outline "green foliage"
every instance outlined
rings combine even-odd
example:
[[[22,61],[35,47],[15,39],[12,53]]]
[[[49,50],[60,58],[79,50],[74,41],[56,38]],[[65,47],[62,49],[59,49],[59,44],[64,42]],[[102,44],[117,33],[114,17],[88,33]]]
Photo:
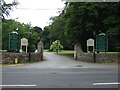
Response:
[[[66,19],[66,23],[67,21],[65,28],[66,26],[65,32],[66,30],[67,36],[68,36],[72,38],[73,43],[75,43],[79,41],[82,45],[83,50],[85,51],[86,49],[86,40],[89,38],[94,38],[93,32],[96,32],[96,34],[99,34],[100,31],[105,33],[109,35],[109,40],[113,40],[114,39],[116,44],[119,42],[118,39],[118,37],[120,33],[120,29],[118,28],[120,25],[117,23],[120,23],[119,19],[120,19],[119,13],[118,12],[118,8],[120,3],[92,3],[89,2],[85,3],[69,3],[68,8],[67,6],[65,15]],[[108,49],[114,51],[118,50],[115,48],[118,48],[117,45],[110,43],[112,42],[109,42],[110,48]],[[111,49],[111,47],[114,47],[114,49]],[[119,49],[120,51],[120,48]]]
[[[2,41],[3,39],[2,48],[4,50],[8,50],[9,40],[9,33],[13,31],[17,31],[21,38],[27,38],[29,42],[28,47],[28,51],[34,52],[36,48],[37,44],[40,40],[40,36],[39,38],[38,33],[34,32],[34,28],[30,25],[32,24],[26,24],[18,22],[14,20],[10,20],[12,19],[8,20],[3,20],[2,25]],[[30,39],[30,33],[29,35],[30,29],[32,29],[32,34]],[[17,29],[19,30],[16,30]]]
[[[63,46],[61,45],[59,40],[54,41],[56,42],[52,42],[52,45],[50,47],[50,51],[56,51],[57,53],[62,50],[60,49],[63,49]]]
[[[15,0],[11,3],[6,3],[5,0],[1,0],[0,2],[1,6],[0,11],[2,12],[0,16],[2,17],[0,17],[2,20],[2,49],[4,50],[8,50],[9,52],[8,48],[9,42],[9,33],[13,31],[17,31],[21,38],[27,38],[29,41],[28,47],[28,51],[34,52],[36,48],[38,42],[40,41],[39,30],[37,30],[36,32],[36,28],[33,28],[30,23],[28,24],[21,23],[14,20],[10,19],[9,20],[5,19],[5,16],[9,16],[9,13],[13,8],[14,7],[18,5],[18,1],[17,3]],[[31,29],[32,30],[32,34],[31,37],[29,33]],[[39,29],[39,27],[37,28]],[[14,52],[16,52],[15,50]]]
[[[98,34],[101,32],[108,34],[109,38],[109,51],[119,51],[120,49],[120,44],[119,40],[120,36],[120,14],[118,11],[120,7],[120,2],[117,3],[113,2],[109,3],[97,2],[83,2],[79,3],[75,2],[68,2],[70,3],[66,3],[66,6],[62,12],[59,16],[53,17],[51,18],[52,22],[48,27],[49,35],[48,35],[51,41],[58,39],[60,40],[65,49],[69,47],[71,48],[75,43],[80,43],[82,47],[83,51],[86,51],[86,43],[87,39],[96,37],[95,36],[94,33]]]
[[[63,14],[58,15],[60,16],[53,17],[51,18],[52,22],[50,25],[45,27],[42,34],[41,39],[44,43],[45,45],[45,49],[49,49],[50,46],[52,42],[56,40],[60,40],[62,45],[64,46],[64,49],[72,49],[73,48],[73,44],[70,42],[69,38],[65,35],[66,33],[64,28],[65,24],[65,23],[64,19]]]
[[[9,16],[9,14],[13,7],[17,6],[19,3],[14,0],[12,3],[7,4],[5,1],[6,0],[1,0],[0,3],[1,7],[0,8],[1,13],[2,11],[1,15],[0,15],[2,19],[5,19],[5,16]]]
[[[19,51],[21,53],[25,53],[25,50],[24,52],[21,48]]]
[[[41,41],[45,42],[44,43],[44,49],[49,49],[50,45],[50,40],[49,36],[50,30],[49,32],[49,27],[45,26],[44,29],[45,30],[41,32]]]

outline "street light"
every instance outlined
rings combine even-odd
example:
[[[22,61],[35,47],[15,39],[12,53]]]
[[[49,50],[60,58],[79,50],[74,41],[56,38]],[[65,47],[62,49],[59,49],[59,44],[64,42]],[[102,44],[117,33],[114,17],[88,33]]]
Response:
[[[31,41],[32,30],[30,29],[29,33],[30,35],[29,41],[30,45],[29,47],[31,46],[30,40]],[[29,49],[29,62],[31,62],[31,53],[30,48]]]

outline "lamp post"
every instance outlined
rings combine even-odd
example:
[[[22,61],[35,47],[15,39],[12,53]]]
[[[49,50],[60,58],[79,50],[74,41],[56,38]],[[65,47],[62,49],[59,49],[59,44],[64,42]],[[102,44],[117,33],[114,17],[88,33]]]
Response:
[[[30,45],[29,43],[30,46],[29,47],[31,46],[31,41],[30,43],[31,40],[31,36],[32,32],[31,28],[29,32],[30,36],[29,41]],[[31,54],[30,47],[29,50],[29,62],[31,62]]]
[[[94,31],[93,33],[94,37],[94,49],[93,53],[94,63],[96,63],[96,58],[95,49],[96,37],[96,32]]]

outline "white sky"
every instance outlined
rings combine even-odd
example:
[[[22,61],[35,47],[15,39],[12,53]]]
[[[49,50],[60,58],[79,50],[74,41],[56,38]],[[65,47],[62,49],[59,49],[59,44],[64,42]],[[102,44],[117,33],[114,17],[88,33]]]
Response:
[[[58,10],[59,12],[58,8],[62,9],[63,7],[64,9],[65,4],[63,3],[66,3],[61,0],[16,0],[19,2],[19,6],[18,4],[17,9],[13,9],[15,10],[10,12],[10,16],[7,18],[15,19],[20,22],[29,23],[31,23],[33,27],[34,26],[38,26],[42,28],[45,28],[43,27],[49,25],[50,20],[49,22],[49,19],[50,17],[59,15]],[[4,0],[8,3],[12,2],[14,0]],[[26,9],[23,9],[24,8]],[[19,19],[16,19],[17,18]]]

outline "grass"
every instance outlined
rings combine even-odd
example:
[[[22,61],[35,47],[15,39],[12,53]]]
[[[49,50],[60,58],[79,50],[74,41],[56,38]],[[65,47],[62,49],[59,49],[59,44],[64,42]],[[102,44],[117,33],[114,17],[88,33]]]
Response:
[[[72,53],[70,54],[74,53],[74,50],[63,50],[58,53],[60,54],[69,54]],[[119,53],[120,53],[120,52],[105,52],[107,53],[111,53],[112,54],[117,53],[115,54]],[[56,52],[45,50],[43,51],[45,52],[49,52],[56,53]],[[104,52],[99,52],[102,53],[106,53]],[[96,51],[96,53],[97,53],[97,52]]]
[[[17,64],[0,64],[0,67],[4,67],[13,66],[22,65],[36,63],[34,62],[23,61]]]
[[[60,54],[73,54],[75,52],[72,50],[63,50],[58,53]]]
[[[44,52],[50,52],[46,49],[44,50],[42,51]]]
[[[60,55],[61,55],[69,57],[73,59],[74,57],[74,51],[72,50],[62,50],[57,53]],[[49,52],[57,54],[56,53],[56,52],[51,51],[53,52],[46,50],[43,51],[45,52]]]
[[[30,62],[26,61],[22,61],[22,62],[19,63],[22,64],[27,64],[36,63],[32,61]]]
[[[0,52],[7,52],[7,50],[0,50]]]
[[[63,50],[57,54],[65,56],[72,58],[73,60],[74,56],[74,51],[72,50]]]
[[[59,51],[59,53],[74,53],[74,51],[72,50],[63,50]],[[57,53],[55,51],[43,50],[43,52],[48,52]]]
[[[59,53],[59,55],[61,55],[69,57],[72,59],[74,59],[74,54],[70,53]]]
[[[14,64],[0,64],[0,66],[5,66],[12,65]]]
[[[14,66],[23,65],[25,64],[0,64],[0,67],[5,67]]]
[[[105,52],[111,54],[115,54],[120,53],[120,52]],[[99,52],[102,53],[106,53],[104,52]]]

